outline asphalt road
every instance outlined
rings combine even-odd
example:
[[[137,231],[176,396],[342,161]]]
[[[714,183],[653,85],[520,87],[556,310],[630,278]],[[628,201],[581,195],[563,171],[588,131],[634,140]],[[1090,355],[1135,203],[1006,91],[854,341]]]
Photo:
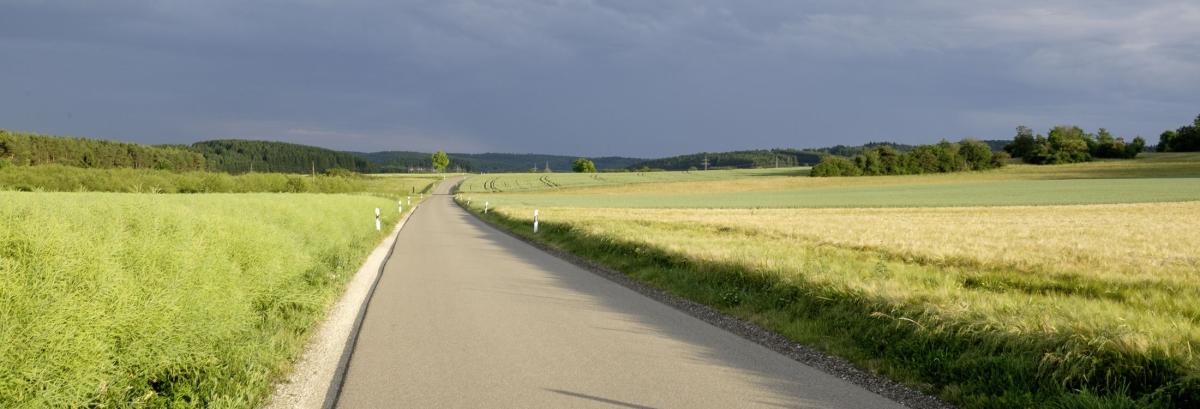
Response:
[[[447,193],[451,179],[416,211],[398,237],[394,254],[385,269],[369,306],[338,400],[339,408],[703,408],[778,407],[874,409],[903,407],[862,388],[812,368],[641,295],[493,229],[459,208]]]

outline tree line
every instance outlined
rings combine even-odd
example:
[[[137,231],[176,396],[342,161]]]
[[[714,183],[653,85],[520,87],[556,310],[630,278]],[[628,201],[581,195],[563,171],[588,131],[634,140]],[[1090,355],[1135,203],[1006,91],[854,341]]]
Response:
[[[364,173],[372,171],[374,165],[367,160],[351,154],[312,146],[272,141],[236,140],[212,140],[191,144],[190,149],[203,155],[207,163],[207,169],[232,173],[263,172],[294,173],[324,172],[331,169],[339,168]]]
[[[1191,125],[1186,125],[1175,130],[1167,130],[1160,135],[1160,139],[1156,149],[1159,152],[1189,152],[1200,151],[1200,115],[1198,115]]]
[[[1001,167],[1008,161],[1009,155],[1003,152],[994,152],[988,144],[974,139],[965,139],[956,143],[943,140],[937,144],[916,146],[903,153],[892,146],[882,145],[867,149],[851,158],[834,155],[827,155],[812,169],[810,175],[816,177],[848,176],[898,175],[957,172],[962,171],[991,169]]]
[[[29,133],[17,132],[0,129],[0,167],[11,165],[22,166],[56,164],[85,168],[125,168],[156,169],[178,171],[193,171],[205,169],[205,157],[199,153],[175,147],[162,147],[93,139],[66,137],[59,137]]]
[[[900,152],[906,152],[911,150],[917,146],[890,142],[868,142],[861,145],[838,145],[827,147],[811,149],[810,151],[824,154],[840,156],[851,158],[872,149],[883,147],[888,147]]]
[[[822,154],[815,152],[793,149],[770,149],[768,150],[752,150],[725,152],[706,152],[655,159],[643,161],[630,165],[627,169],[636,170],[643,170],[656,169],[666,170],[719,169],[787,167],[810,165],[820,161]]]
[[[1086,133],[1078,126],[1059,125],[1051,129],[1046,136],[1034,135],[1032,129],[1019,125],[1014,140],[1004,148],[1010,155],[1030,164],[1050,164],[1073,163],[1090,161],[1094,158],[1130,159],[1136,157],[1145,147],[1145,140],[1139,136],[1127,143],[1122,137],[1115,137],[1104,128],[1100,128],[1096,134]]]
[[[0,130],[0,168],[7,165],[28,166],[55,164],[83,168],[121,168],[166,170],[178,172],[209,170],[233,173],[262,172],[295,173],[325,172],[332,169],[346,169],[358,172],[369,172],[373,165],[368,161],[350,154],[311,146],[279,142],[238,140],[219,140],[199,142],[191,145],[163,145],[157,146],[84,138],[53,136]]]

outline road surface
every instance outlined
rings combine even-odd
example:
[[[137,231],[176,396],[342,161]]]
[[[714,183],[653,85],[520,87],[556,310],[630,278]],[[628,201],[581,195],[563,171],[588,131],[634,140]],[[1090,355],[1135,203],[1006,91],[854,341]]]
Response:
[[[874,393],[797,362],[614,283],[491,228],[455,205],[446,190],[457,181],[449,180],[413,214],[397,240],[369,306],[338,400],[338,408],[734,408],[747,407],[848,408],[863,409],[903,407]]]

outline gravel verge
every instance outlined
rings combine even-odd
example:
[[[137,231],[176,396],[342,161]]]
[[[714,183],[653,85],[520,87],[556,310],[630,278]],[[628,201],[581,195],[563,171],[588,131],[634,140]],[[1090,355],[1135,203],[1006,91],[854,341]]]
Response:
[[[313,337],[308,341],[301,359],[294,364],[293,371],[285,381],[278,383],[267,405],[266,409],[312,409],[329,408],[333,406],[352,352],[354,343],[371,295],[387,261],[391,256],[398,235],[410,216],[420,208],[418,204],[398,222],[389,236],[373,250],[348,284],[343,294],[329,310],[325,319],[319,324]]]

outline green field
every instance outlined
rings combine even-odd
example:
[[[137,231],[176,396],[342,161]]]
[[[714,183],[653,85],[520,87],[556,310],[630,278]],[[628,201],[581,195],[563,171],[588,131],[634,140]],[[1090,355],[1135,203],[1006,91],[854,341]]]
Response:
[[[466,193],[491,192],[521,192],[586,187],[616,186],[645,183],[703,181],[725,180],[764,176],[788,176],[807,175],[809,167],[793,168],[724,170],[716,171],[622,172],[600,173],[509,173],[473,175],[460,185],[459,191]]]
[[[464,192],[460,196],[477,214],[485,201],[493,209],[485,218],[526,237],[584,256],[675,294],[716,307],[967,408],[1059,407],[1072,408],[1199,407],[1200,395],[1200,325],[1200,219],[1200,154],[1159,154],[1132,161],[1106,161],[1064,166],[1013,166],[986,172],[886,177],[809,178],[765,175],[713,176],[707,181],[678,180],[501,193]],[[542,231],[535,235],[530,229],[532,209],[540,208]]]
[[[796,177],[804,169],[750,171],[666,172],[635,174],[588,183],[588,174],[569,174],[544,176],[561,187],[538,184],[537,174],[476,175],[465,181],[460,193],[474,201],[486,201],[496,206],[618,207],[627,208],[779,208],[1048,205],[1128,203],[1200,200],[1200,154],[1156,154],[1134,161],[1106,161],[1060,166],[1016,165],[993,171],[930,175],[823,178]],[[505,194],[488,194],[487,187],[492,180],[519,187],[499,189]]]
[[[261,404],[301,350],[308,333],[367,254],[386,233],[374,230],[373,209],[382,208],[385,227],[399,220],[394,200],[360,195],[268,194],[209,194],[187,195],[99,193],[0,192],[0,324],[0,408],[76,407],[254,407]]]

